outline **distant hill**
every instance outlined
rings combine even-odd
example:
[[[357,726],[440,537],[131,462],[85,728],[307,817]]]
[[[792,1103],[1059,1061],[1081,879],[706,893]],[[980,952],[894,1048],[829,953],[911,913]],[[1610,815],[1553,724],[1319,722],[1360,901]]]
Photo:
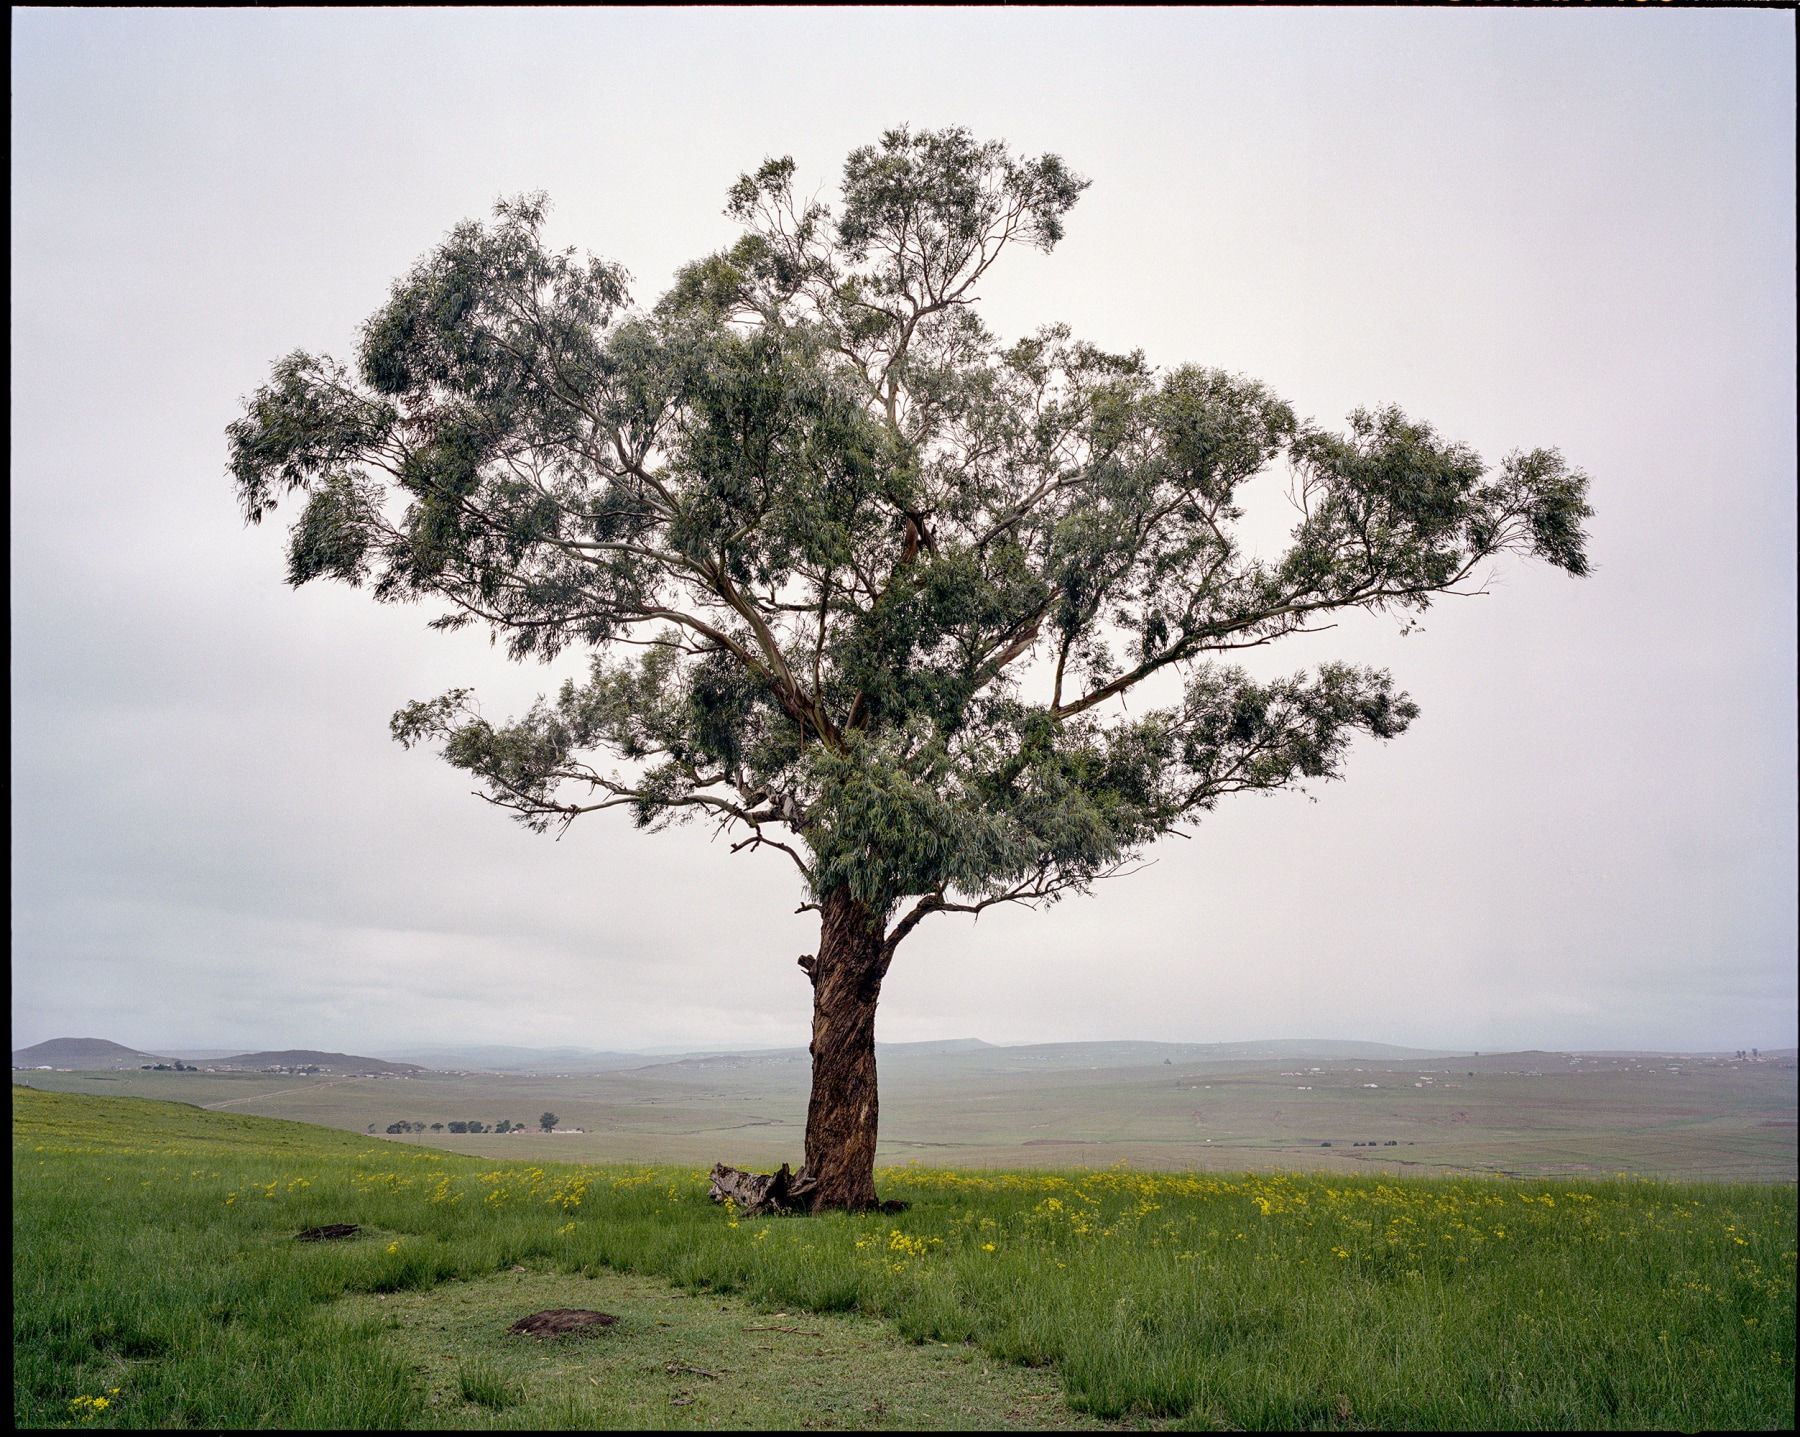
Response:
[[[92,1038],[57,1038],[12,1053],[13,1068],[49,1067],[91,1071],[137,1068],[145,1064],[172,1062],[170,1056],[147,1053],[108,1040]],[[362,1056],[314,1050],[281,1050],[208,1057],[206,1067],[246,1070],[313,1067],[339,1074],[404,1074],[425,1071],[418,1065]],[[194,1055],[179,1055],[192,1061]]]
[[[977,1038],[906,1042],[878,1042],[876,1046],[879,1054],[924,1056],[985,1050],[992,1050],[995,1046]]]
[[[216,1068],[260,1070],[271,1067],[294,1068],[313,1066],[336,1073],[360,1074],[377,1073],[418,1073],[426,1070],[417,1065],[346,1054],[313,1050],[283,1050],[233,1055],[218,1059],[207,1065]]]
[[[951,1064],[962,1070],[991,1072],[1057,1069],[1116,1069],[1168,1064],[1200,1065],[1279,1061],[1364,1059],[1385,1061],[1434,1060],[1449,1056],[1447,1050],[1412,1049],[1383,1044],[1335,1040],[1289,1040],[1212,1044],[1189,1044],[1123,1040],[1000,1046],[968,1041],[959,1042],[877,1045],[885,1059],[914,1063]]]
[[[1051,1067],[1108,1068],[1178,1063],[1357,1058],[1396,1061],[1434,1059],[1450,1056],[1450,1050],[1409,1048],[1377,1043],[1322,1039],[1294,1039],[1212,1044],[1189,1044],[1142,1041],[1101,1041],[1004,1046],[973,1038],[877,1043],[881,1060],[914,1063],[953,1060],[959,1067],[971,1063],[1002,1072],[1009,1064],[1042,1063]],[[780,1065],[807,1060],[805,1047],[762,1049],[660,1049],[634,1053],[574,1048],[536,1048],[490,1045],[407,1051],[404,1056],[434,1068],[500,1073],[587,1074],[640,1068]]]
[[[1206,1066],[1278,1061],[1355,1059],[1392,1062],[1439,1061],[1451,1055],[1449,1050],[1404,1048],[1392,1045],[1336,1040],[1273,1040],[1246,1043],[1186,1044],[1123,1040],[1002,1046],[971,1038],[903,1043],[877,1043],[877,1056],[895,1072],[973,1075],[1028,1072],[1126,1069],[1178,1064]],[[636,1070],[644,1073],[673,1069],[772,1067],[809,1061],[805,1048],[721,1051],[644,1056],[635,1060]]]
[[[641,1065],[647,1060],[644,1054],[575,1048],[534,1048],[500,1045],[403,1050],[400,1056],[434,1070],[504,1073],[594,1073]]]
[[[314,1068],[333,1075],[408,1075],[433,1070],[505,1074],[588,1075],[627,1070],[784,1067],[808,1062],[805,1047],[622,1052],[569,1047],[541,1048],[495,1045],[405,1050],[402,1061],[318,1050],[272,1050],[237,1054],[216,1048],[155,1054],[99,1038],[58,1038],[13,1052],[13,1067],[99,1071],[128,1069],[180,1059],[209,1068],[244,1071]],[[1467,1050],[1419,1049],[1369,1042],[1293,1039],[1207,1044],[1119,1041],[1000,1045],[964,1038],[877,1044],[881,1060],[904,1072],[965,1076],[1052,1070],[1123,1069],[1174,1064],[1204,1066],[1264,1062],[1363,1060],[1412,1066],[1456,1057],[1459,1067],[1492,1072],[1565,1067],[1583,1057],[1696,1058],[1662,1050],[1652,1053],[1569,1054],[1542,1052],[1467,1054]],[[1764,1060],[1794,1061],[1795,1049],[1763,1050]]]
[[[166,1057],[139,1051],[111,1041],[97,1038],[55,1038],[12,1053],[12,1066],[18,1068],[51,1067],[90,1071],[137,1067],[146,1062],[169,1062]]]
[[[241,1051],[234,1047],[213,1047],[211,1048],[169,1048],[167,1056],[189,1062],[213,1062],[219,1059],[228,1057]]]

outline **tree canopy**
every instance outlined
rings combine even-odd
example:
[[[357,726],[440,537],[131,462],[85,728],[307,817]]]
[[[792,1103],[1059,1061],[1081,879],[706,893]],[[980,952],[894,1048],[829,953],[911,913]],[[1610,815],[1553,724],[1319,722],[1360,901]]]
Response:
[[[618,266],[546,246],[542,196],[499,204],[490,224],[459,224],[366,323],[353,366],[300,352],[283,359],[229,432],[231,474],[252,522],[297,492],[287,578],[366,585],[381,602],[436,601],[439,629],[485,624],[518,660],[587,650],[589,670],[517,719],[490,721],[465,689],[407,705],[392,722],[401,743],[432,742],[533,829],[621,806],[643,827],[703,817],[791,857],[813,902],[844,892],[894,944],[925,915],[1081,891],[1228,794],[1334,777],[1354,736],[1395,737],[1417,714],[1386,672],[1345,664],[1260,683],[1229,660],[1348,609],[1418,612],[1509,552],[1585,573],[1586,479],[1552,448],[1512,453],[1495,465],[1392,407],[1356,411],[1341,434],[1314,427],[1256,380],[1101,350],[1055,325],[1008,343],[976,314],[978,283],[1013,244],[1051,250],[1087,183],[1053,155],[1027,160],[960,130],[895,131],[848,157],[835,205],[800,196],[791,159],[768,161],[728,193],[742,239],[685,267],[652,306],[635,305]],[[1290,467],[1297,517],[1284,553],[1256,558],[1238,537],[1240,489],[1276,464]],[[1112,701],[1165,669],[1182,676],[1178,699],[1129,711]]]

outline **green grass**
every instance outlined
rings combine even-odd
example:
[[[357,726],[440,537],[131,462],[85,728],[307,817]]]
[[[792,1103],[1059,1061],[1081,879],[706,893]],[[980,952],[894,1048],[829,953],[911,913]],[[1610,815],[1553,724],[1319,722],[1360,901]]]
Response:
[[[578,1277],[550,1271],[512,1271],[406,1292],[356,1295],[337,1305],[344,1316],[378,1321],[386,1349],[413,1373],[424,1398],[416,1423],[436,1427],[743,1428],[857,1427],[902,1430],[1103,1426],[1067,1408],[1053,1370],[995,1363],[971,1345],[909,1344],[886,1324],[859,1315],[758,1311],[758,1305],[717,1293],[686,1294],[657,1279],[599,1268]],[[601,1333],[534,1340],[509,1334],[508,1326],[525,1312],[568,1305],[596,1308],[618,1317],[617,1325]]]
[[[520,1390],[501,1373],[491,1366],[463,1367],[458,1374],[458,1393],[463,1400],[497,1411],[519,1404],[524,1399]]]
[[[1621,1182],[1144,1174],[1140,1172],[956,1173],[914,1167],[883,1172],[882,1192],[913,1204],[904,1214],[746,1221],[707,1203],[699,1171],[560,1166],[472,1158],[312,1127],[146,1101],[14,1091],[15,1418],[21,1425],[364,1426],[594,1423],[592,1405],[498,1405],[530,1391],[503,1346],[427,1322],[434,1360],[452,1363],[457,1411],[430,1406],[432,1388],[381,1307],[448,1313],[453,1292],[487,1291],[507,1274],[634,1276],[716,1296],[739,1331],[756,1309],[830,1314],[993,1364],[1052,1365],[1071,1407],[1089,1416],[1201,1427],[1792,1427],[1796,1200],[1792,1187]],[[293,1244],[293,1231],[336,1220],[363,1224],[367,1237],[338,1244]],[[720,1413],[662,1396],[663,1425],[704,1425]],[[963,1419],[998,1426],[1022,1398],[1014,1391]],[[880,1412],[835,1405],[827,1425],[886,1425]],[[636,1351],[630,1324],[592,1341],[594,1353]],[[788,1426],[792,1413],[770,1406],[761,1421]]]

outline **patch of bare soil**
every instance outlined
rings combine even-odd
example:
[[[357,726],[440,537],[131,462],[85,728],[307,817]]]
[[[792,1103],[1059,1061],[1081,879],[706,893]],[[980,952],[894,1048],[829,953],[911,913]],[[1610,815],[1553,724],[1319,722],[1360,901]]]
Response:
[[[616,1317],[605,1313],[589,1310],[559,1308],[540,1311],[519,1319],[508,1330],[513,1333],[541,1338],[571,1333],[589,1332],[614,1326],[618,1321]]]

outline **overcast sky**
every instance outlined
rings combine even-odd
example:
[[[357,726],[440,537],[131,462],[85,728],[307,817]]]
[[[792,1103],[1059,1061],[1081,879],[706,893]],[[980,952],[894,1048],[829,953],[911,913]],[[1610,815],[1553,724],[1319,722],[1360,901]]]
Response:
[[[1338,657],[1390,666],[1424,713],[1401,741],[1355,749],[1346,781],[1300,795],[1230,800],[1146,871],[1044,912],[933,919],[902,949],[883,994],[882,1038],[1227,1040],[1319,1036],[1475,1048],[1790,1046],[1796,1029],[1794,30],[1789,13],[1301,10],[1163,11],[12,12],[12,747],[14,1043],[97,1035],[141,1047],[298,1045],[376,1053],[427,1044],[772,1045],[806,1041],[811,995],[794,958],[816,940],[785,860],[737,855],[694,828],[646,838],[614,814],[586,818],[558,844],[471,798],[468,777],[388,739],[387,717],[405,701],[469,683],[491,713],[515,712],[569,670],[507,665],[478,633],[431,634],[421,608],[379,608],[343,587],[282,585],[283,523],[245,530],[225,476],[223,429],[277,357],[298,346],[345,356],[392,281],[453,224],[520,190],[550,191],[553,239],[623,262],[649,302],[681,263],[732,240],[725,188],[766,156],[794,155],[804,185],[830,193],[846,153],[896,124],[962,125],[1031,153],[1053,150],[1093,181],[1053,256],[1017,255],[986,285],[986,318],[1005,336],[1060,319],[1103,346],[1249,373],[1332,426],[1356,405],[1395,402],[1487,455],[1551,444],[1593,476],[1592,578],[1506,562],[1487,596],[1441,603],[1415,635],[1364,617],[1257,659],[1267,673]],[[1252,516],[1274,538],[1284,522],[1274,477]]]

